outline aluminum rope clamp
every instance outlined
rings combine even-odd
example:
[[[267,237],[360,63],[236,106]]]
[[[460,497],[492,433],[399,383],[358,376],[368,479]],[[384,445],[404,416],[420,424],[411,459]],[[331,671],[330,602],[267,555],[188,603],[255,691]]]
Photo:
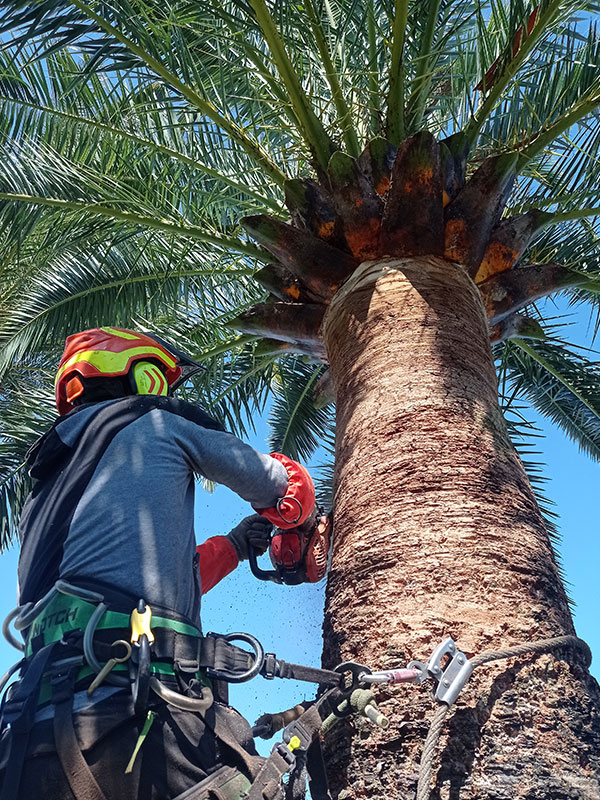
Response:
[[[449,637],[438,645],[434,650],[426,664],[416,661],[410,662],[407,668],[417,670],[420,674],[416,682],[421,683],[427,679],[432,678],[437,681],[437,687],[435,693],[435,697],[440,703],[444,703],[450,706],[454,703],[470,677],[474,668],[464,653],[457,649],[453,639]]]

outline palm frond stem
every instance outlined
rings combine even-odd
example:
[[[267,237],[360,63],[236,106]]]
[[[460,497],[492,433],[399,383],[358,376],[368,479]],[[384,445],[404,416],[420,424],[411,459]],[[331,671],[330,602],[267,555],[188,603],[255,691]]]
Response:
[[[0,200],[59,209],[63,211],[81,212],[152,229],[160,230],[184,238],[188,238],[213,244],[225,250],[232,251],[263,261],[267,258],[267,254],[251,244],[235,238],[209,232],[197,226],[189,226],[179,225],[169,221],[89,202],[69,201],[57,198],[51,198],[29,195],[0,192]]]
[[[235,348],[249,344],[261,338],[254,335],[244,334],[229,340],[228,340],[209,350],[196,355],[196,360],[201,361],[210,359],[217,355],[220,355],[229,351]]]
[[[389,84],[389,90],[387,106],[388,110],[386,123],[387,137],[397,147],[405,138],[405,106],[404,61],[404,50],[408,16],[408,0],[396,0],[393,26],[392,31],[392,47]]]
[[[541,152],[553,141],[573,125],[591,113],[600,106],[600,92],[597,86],[589,93],[587,98],[583,99],[564,114],[554,123],[536,136],[532,143],[519,153],[519,169]]]
[[[305,0],[304,4],[319,53],[325,72],[326,77],[338,115],[338,122],[342,131],[343,138],[348,154],[355,158],[359,158],[360,150],[357,134],[352,124],[352,118],[351,111],[343,95],[337,72],[333,63],[327,42],[319,19],[313,4],[312,0]]]
[[[368,10],[368,52],[369,56],[368,69],[369,103],[371,111],[371,134],[378,132],[380,122],[379,117],[380,105],[379,100],[380,88],[377,76],[377,38],[375,20],[375,14],[373,4],[375,0],[370,0]]]
[[[440,9],[442,0],[429,0],[429,5],[425,30],[421,39],[415,75],[412,81],[410,94],[407,103],[407,127],[410,133],[415,132],[419,129],[426,107],[429,91],[434,73],[434,60],[436,56],[432,55],[432,46],[439,17]]]
[[[600,207],[586,207],[588,208],[574,209],[569,211],[561,212],[554,214],[548,224],[554,224],[566,221],[576,220],[596,216],[600,216]]]
[[[300,131],[306,143],[313,153],[319,167],[325,172],[332,150],[330,141],[325,129],[312,108],[309,100],[301,85],[298,75],[294,68],[264,0],[248,0],[255,13],[257,21],[269,46],[274,63],[288,91],[290,100],[300,123]]]
[[[478,136],[481,129],[495,108],[501,101],[508,86],[518,73],[521,67],[554,20],[564,0],[550,0],[545,9],[538,14],[534,26],[529,34],[525,37],[516,53],[506,64],[501,72],[497,75],[487,97],[475,112],[463,130],[472,146]]]
[[[290,104],[289,99],[283,87],[269,69],[267,65],[260,56],[256,48],[239,37],[239,31],[231,17],[225,13],[224,9],[220,9],[218,13],[236,39],[237,46],[241,48],[248,58],[255,66],[258,74],[281,104],[282,111],[286,115],[292,126],[299,130],[299,122],[293,109]]]
[[[169,85],[242,146],[246,151],[266,172],[266,173],[282,187],[287,177],[271,159],[258,143],[254,141],[234,122],[223,116],[213,105],[184,83],[162,63],[148,53],[81,0],[73,0],[73,4],[109,35],[113,37],[140,59]]]

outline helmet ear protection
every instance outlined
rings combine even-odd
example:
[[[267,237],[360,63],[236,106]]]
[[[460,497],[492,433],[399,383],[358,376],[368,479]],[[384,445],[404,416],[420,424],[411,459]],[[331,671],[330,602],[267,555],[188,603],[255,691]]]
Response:
[[[151,395],[166,396],[168,392],[168,382],[163,372],[158,365],[148,361],[139,361],[134,364],[129,373],[130,385],[133,393],[141,395]]]

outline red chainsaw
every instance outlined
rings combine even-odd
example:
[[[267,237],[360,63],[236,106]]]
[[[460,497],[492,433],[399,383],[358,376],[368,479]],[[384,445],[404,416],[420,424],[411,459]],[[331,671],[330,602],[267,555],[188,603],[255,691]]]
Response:
[[[327,515],[316,507],[314,512],[302,525],[286,530],[274,528],[269,547],[269,554],[273,568],[272,570],[265,570],[259,567],[257,553],[253,547],[249,547],[249,562],[253,575],[260,580],[289,585],[296,585],[306,582],[316,582],[322,579],[326,574],[332,532],[331,515]]]

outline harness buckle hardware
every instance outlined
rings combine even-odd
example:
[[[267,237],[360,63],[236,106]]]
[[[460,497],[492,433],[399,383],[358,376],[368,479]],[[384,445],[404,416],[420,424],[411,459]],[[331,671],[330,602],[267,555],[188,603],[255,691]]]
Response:
[[[150,606],[141,603],[131,612],[131,643],[138,643],[141,636],[146,635],[149,643],[153,643],[155,638],[151,628],[151,622],[152,614]]]
[[[276,752],[285,760],[289,767],[288,771],[290,771],[294,766],[296,762],[296,756],[294,752],[290,750],[287,744],[283,742],[277,742],[273,747],[271,752]]]
[[[339,688],[344,696],[349,697],[352,692],[359,687],[359,683],[367,679],[367,676],[372,675],[372,670],[367,666],[351,661],[343,662],[334,667],[333,671],[340,673],[343,677],[345,673],[350,673],[351,679],[349,684],[345,683],[345,678],[342,677]]]
[[[295,764],[298,753],[305,753],[311,745],[313,738],[309,730],[298,720],[294,720],[283,729],[282,736],[283,741],[279,742],[273,747],[287,762],[290,766],[290,770]]]
[[[232,683],[241,683],[250,680],[260,673],[264,662],[265,657],[264,650],[260,642],[253,636],[249,634],[240,632],[227,634],[217,636],[209,632],[206,637],[212,637],[229,642],[237,640],[246,642],[253,648],[254,654],[245,653],[251,659],[249,668],[241,672],[235,672],[224,669],[218,669],[211,667],[206,667],[206,672],[209,677],[218,680],[222,680]]]
[[[264,678],[269,680],[273,680],[276,676],[277,670],[277,658],[275,653],[265,653],[263,665],[261,673]]]

